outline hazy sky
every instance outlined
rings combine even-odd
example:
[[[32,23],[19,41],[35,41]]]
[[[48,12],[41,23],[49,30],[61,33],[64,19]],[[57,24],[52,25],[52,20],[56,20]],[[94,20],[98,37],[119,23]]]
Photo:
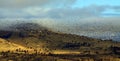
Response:
[[[120,0],[8,0],[0,0],[0,20],[0,25],[6,25],[6,21],[4,20],[3,19],[7,19],[8,20],[7,23],[16,23],[13,20],[14,19],[19,19],[23,21],[24,21],[23,19],[30,21],[32,18],[33,22],[36,22],[46,26],[52,26],[50,27],[57,26],[69,26],[67,27],[75,26],[77,24],[79,26],[84,23],[88,23],[97,21],[100,22],[106,22],[106,23],[110,22],[114,22],[116,25],[116,22],[120,23],[120,4]],[[37,21],[34,21],[35,20]]]
[[[120,15],[120,0],[0,0],[0,19],[14,19],[19,18],[32,19],[30,18],[35,19],[47,19],[45,18],[55,19],[74,18],[72,19],[81,18],[84,19],[82,18],[98,17],[119,17]]]

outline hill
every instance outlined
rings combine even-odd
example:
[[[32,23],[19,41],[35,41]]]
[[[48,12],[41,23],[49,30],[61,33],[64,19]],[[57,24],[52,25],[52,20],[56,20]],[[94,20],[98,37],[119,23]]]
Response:
[[[9,41],[9,42],[24,46],[24,47],[28,48],[32,48],[37,50],[40,51],[41,49],[45,52],[50,52],[52,53],[61,51],[61,50],[66,52],[67,51],[81,52],[79,53],[83,54],[107,54],[114,53],[114,51],[112,49],[117,46],[118,48],[120,45],[120,43],[115,41],[109,40],[105,40],[95,39],[83,36],[73,35],[74,34],[69,34],[54,32],[42,26],[35,23],[20,23],[22,24],[17,24],[13,26],[10,27],[14,30],[11,31],[7,30],[1,30],[0,33],[0,38],[4,38],[4,39]]]

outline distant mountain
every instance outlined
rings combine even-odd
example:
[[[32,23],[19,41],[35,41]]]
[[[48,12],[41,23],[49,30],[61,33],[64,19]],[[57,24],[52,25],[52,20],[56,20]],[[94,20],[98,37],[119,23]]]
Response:
[[[107,21],[97,21],[97,20],[93,22],[90,22],[86,23],[88,22],[82,23],[76,23],[75,25],[70,27],[69,25],[68,27],[61,30],[62,32],[75,34],[80,35],[81,35],[94,38],[100,39],[107,40],[111,39],[115,41],[120,41],[120,35],[119,37],[120,31],[120,27],[119,23],[118,25],[119,21],[114,22],[110,21],[105,22]]]

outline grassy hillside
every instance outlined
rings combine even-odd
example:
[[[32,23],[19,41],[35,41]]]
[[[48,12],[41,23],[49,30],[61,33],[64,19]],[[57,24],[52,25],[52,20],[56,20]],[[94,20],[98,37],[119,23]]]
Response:
[[[26,47],[13,43],[7,41],[7,40],[0,38],[0,43],[1,47],[0,45],[0,51],[7,51],[11,50],[14,51],[19,48],[24,50],[27,49]]]

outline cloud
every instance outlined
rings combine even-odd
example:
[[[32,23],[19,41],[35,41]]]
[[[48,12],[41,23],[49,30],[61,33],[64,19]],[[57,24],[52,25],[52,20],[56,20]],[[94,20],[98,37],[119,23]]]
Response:
[[[50,6],[48,7],[53,6],[58,6],[62,5],[67,6],[71,5],[77,0],[8,0],[10,1],[6,0],[0,0],[0,7],[5,8],[12,8],[10,7],[15,8],[21,8],[35,6]]]
[[[95,5],[91,5],[86,7],[80,8],[76,8],[68,7],[64,8],[50,7],[41,7],[37,6],[33,7],[29,7],[20,9],[13,9],[1,8],[0,11],[1,15],[0,13],[0,18],[23,18],[27,19],[34,18],[34,19],[38,18],[36,19],[41,18],[48,18],[55,19],[53,18],[58,19],[65,19],[66,21],[66,17],[68,19],[76,20],[78,17],[78,19],[81,18],[96,17],[103,16],[101,17],[108,16],[119,16],[120,10],[119,11],[120,7],[118,6],[111,6],[107,5],[101,6]]]

